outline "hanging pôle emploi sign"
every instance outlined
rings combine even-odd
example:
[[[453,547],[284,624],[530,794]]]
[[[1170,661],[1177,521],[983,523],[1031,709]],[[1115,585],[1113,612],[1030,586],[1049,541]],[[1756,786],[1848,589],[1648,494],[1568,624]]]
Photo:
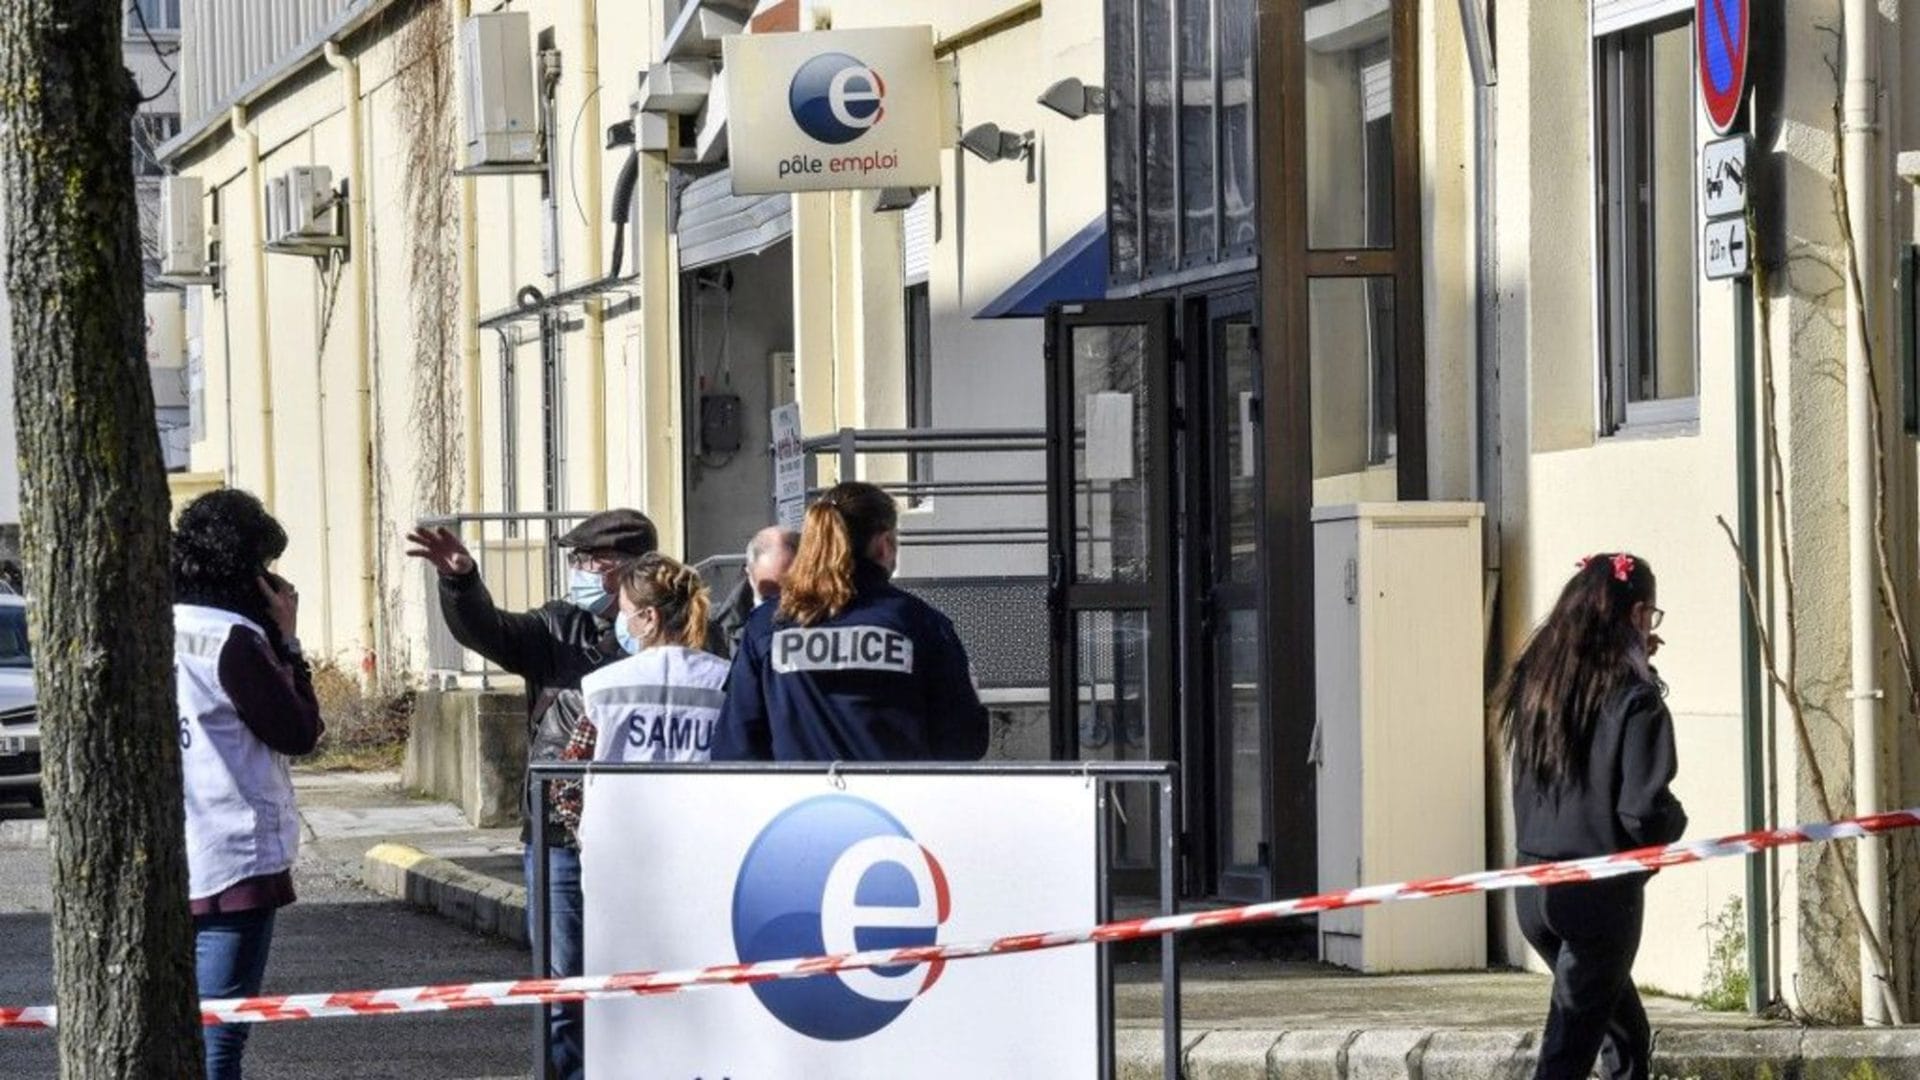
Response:
[[[931,27],[911,27],[730,36],[722,41],[729,108],[730,171],[735,194],[937,186],[940,180],[941,96]]]
[[[1100,786],[1075,775],[850,775],[694,772],[594,773],[584,779],[581,846],[586,968],[592,972],[681,969],[733,958],[743,963],[979,940],[1051,926],[1091,925],[1099,920],[1098,825]],[[969,1080],[976,1077],[1044,1076],[1054,1080],[1096,1080],[1099,1070],[1101,976],[1094,946],[968,962],[857,970],[693,994],[592,1000],[585,1006],[588,1080],[812,1080]]]
[[[1712,127],[1717,134],[1725,135],[1733,131],[1740,116],[1747,86],[1751,40],[1751,19],[1750,0],[1696,0],[1695,30],[1701,100]]]

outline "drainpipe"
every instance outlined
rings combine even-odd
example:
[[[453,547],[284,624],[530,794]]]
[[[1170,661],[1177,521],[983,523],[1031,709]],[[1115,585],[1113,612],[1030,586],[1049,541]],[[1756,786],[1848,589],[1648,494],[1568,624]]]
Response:
[[[373,501],[375,479],[373,465],[374,454],[371,355],[367,335],[369,281],[366,236],[365,163],[361,74],[358,62],[346,56],[335,41],[324,43],[325,60],[342,76],[342,102],[347,121],[349,143],[348,218],[349,232],[347,262],[351,276],[352,302],[348,309],[348,326],[354,362],[357,407],[354,457],[358,460],[363,504],[360,515],[359,543],[361,560],[360,601],[363,615],[360,629],[362,647],[376,659],[382,654],[377,639],[375,562],[377,514]]]
[[[1844,11],[1844,77],[1842,131],[1847,202],[1858,274],[1848,274],[1846,363],[1848,394],[1848,508],[1854,799],[1853,814],[1866,815],[1881,812],[1882,693],[1879,683],[1878,615],[1874,511],[1876,456],[1872,410],[1879,408],[1871,390],[1869,365],[1873,328],[1865,317],[1871,297],[1863,294],[1867,282],[1876,280],[1884,245],[1878,231],[1878,13],[1874,0],[1846,0]],[[1870,933],[1884,944],[1888,942],[1885,841],[1870,837],[1859,844],[1857,868],[1859,893]],[[1871,1026],[1889,1023],[1894,988],[1886,984],[1876,957],[1863,937],[1859,959],[1863,1021]]]
[[[245,142],[247,149],[246,182],[249,188],[248,203],[254,234],[250,252],[255,286],[254,345],[261,395],[262,449],[265,466],[258,495],[271,512],[276,506],[276,469],[272,375],[269,353],[269,322],[265,243],[266,233],[263,181],[258,134],[248,128],[248,112],[244,105],[234,105],[230,110],[230,125],[235,137]]]
[[[601,231],[602,179],[602,136],[599,94],[597,0],[579,0],[578,15],[582,55],[583,119],[572,129],[588,131],[582,160],[572,165],[580,170],[583,204],[589,208],[583,264],[597,272],[604,263]],[[588,478],[585,505],[596,510],[606,506],[608,494],[606,432],[605,300],[594,300],[585,305],[587,348],[587,382],[585,404],[587,414]]]
[[[462,242],[460,335],[464,392],[465,458],[464,505],[469,512],[479,513],[484,507],[482,400],[482,366],[479,321],[478,233],[476,185],[472,176],[458,178],[460,226]],[[456,37],[471,13],[471,0],[451,0],[451,24]]]
[[[1490,32],[1482,0],[1458,0],[1473,83],[1474,162],[1475,180],[1474,202],[1476,327],[1475,416],[1476,448],[1472,487],[1474,498],[1485,505],[1487,527],[1484,540],[1485,566],[1496,576],[1501,565],[1501,460],[1498,355],[1496,165],[1497,161],[1496,100],[1497,73]],[[1492,638],[1489,618],[1489,645]]]

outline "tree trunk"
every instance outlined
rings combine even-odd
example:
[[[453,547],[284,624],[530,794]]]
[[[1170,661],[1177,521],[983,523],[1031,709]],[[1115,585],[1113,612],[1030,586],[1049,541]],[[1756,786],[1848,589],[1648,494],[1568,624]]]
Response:
[[[142,265],[130,140],[137,91],[121,60],[124,0],[4,0],[0,7],[0,168],[8,233],[7,286],[11,292],[26,575],[30,590],[52,865],[54,964],[63,1078],[199,1078],[202,1071],[187,887],[178,724],[173,690],[167,495],[145,356]]]

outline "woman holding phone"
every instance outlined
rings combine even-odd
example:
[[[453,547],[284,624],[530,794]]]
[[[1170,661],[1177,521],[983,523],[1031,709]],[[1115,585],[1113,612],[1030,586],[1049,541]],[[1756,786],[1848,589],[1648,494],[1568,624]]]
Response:
[[[174,531],[171,559],[175,604],[176,671],[190,886],[199,992],[206,999],[258,996],[268,959],[276,913],[296,899],[290,870],[298,854],[300,827],[288,759],[313,752],[323,728],[310,672],[297,640],[298,591],[268,569],[287,547],[287,534],[256,497],[241,491],[221,490],[199,497],[182,512]],[[238,1080],[249,1025],[209,1027],[204,1033],[207,1080]]]

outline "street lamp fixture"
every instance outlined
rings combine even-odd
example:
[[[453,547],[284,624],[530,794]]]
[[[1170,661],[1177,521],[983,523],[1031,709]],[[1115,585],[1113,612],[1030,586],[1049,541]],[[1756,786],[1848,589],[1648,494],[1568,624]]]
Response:
[[[1089,86],[1077,77],[1069,77],[1053,84],[1037,99],[1038,103],[1068,119],[1077,121],[1087,116],[1105,114],[1107,106],[1106,101],[1107,95],[1104,87]]]
[[[881,190],[874,205],[874,211],[878,213],[899,212],[909,209],[927,189],[910,187],[889,187]]]
[[[1032,154],[1034,142],[1034,132],[1015,133],[1004,131],[995,123],[984,123],[967,130],[961,137],[960,142],[963,148],[982,160],[989,163],[1027,158]]]

